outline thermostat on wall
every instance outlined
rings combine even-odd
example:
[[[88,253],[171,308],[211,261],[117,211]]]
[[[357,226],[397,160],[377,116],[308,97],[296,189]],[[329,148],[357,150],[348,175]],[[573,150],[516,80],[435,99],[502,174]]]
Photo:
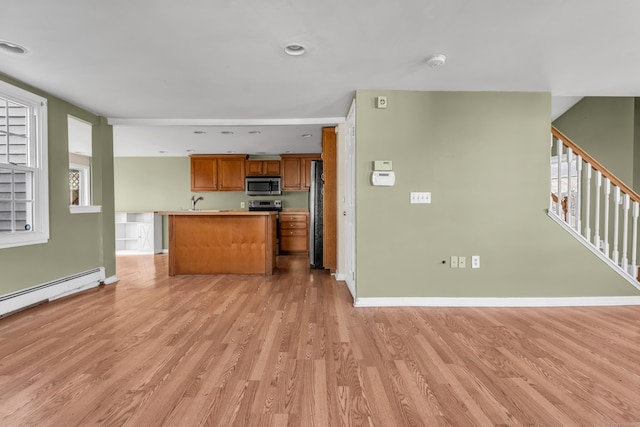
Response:
[[[392,171],[373,171],[371,178],[372,185],[377,186],[393,186],[395,183],[395,173]]]
[[[375,160],[374,163],[374,168],[372,168],[376,171],[390,171],[393,169],[391,160]]]

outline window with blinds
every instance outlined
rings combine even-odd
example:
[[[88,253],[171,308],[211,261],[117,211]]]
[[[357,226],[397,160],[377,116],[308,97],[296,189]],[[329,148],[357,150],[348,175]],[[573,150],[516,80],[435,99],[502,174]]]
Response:
[[[6,247],[40,243],[48,240],[48,191],[46,165],[46,100],[36,95],[0,81],[0,247]]]

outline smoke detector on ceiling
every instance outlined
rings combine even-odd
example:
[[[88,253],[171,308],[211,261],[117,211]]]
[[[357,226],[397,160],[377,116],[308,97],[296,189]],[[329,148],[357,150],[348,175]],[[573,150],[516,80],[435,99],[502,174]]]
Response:
[[[442,54],[434,54],[427,58],[427,63],[430,67],[435,68],[444,65],[446,61],[446,55]]]

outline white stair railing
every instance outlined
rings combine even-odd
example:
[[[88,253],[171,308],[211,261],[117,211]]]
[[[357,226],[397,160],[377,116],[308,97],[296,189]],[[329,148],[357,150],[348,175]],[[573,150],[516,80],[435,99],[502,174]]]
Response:
[[[605,257],[609,264],[639,288],[638,279],[637,248],[638,242],[638,220],[640,212],[640,196],[559,131],[552,126],[551,151],[551,191],[549,215],[569,229],[596,253]]]

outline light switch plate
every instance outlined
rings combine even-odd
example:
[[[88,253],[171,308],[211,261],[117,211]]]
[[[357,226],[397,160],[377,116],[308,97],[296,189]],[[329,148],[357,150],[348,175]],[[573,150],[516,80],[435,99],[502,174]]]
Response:
[[[464,256],[459,256],[458,259],[458,268],[466,268],[466,257]]]
[[[458,259],[458,257],[456,256],[451,256],[450,261],[450,267],[453,268],[459,268]]]
[[[430,204],[431,202],[431,193],[429,192],[411,192],[410,197],[410,203],[413,204]]]

